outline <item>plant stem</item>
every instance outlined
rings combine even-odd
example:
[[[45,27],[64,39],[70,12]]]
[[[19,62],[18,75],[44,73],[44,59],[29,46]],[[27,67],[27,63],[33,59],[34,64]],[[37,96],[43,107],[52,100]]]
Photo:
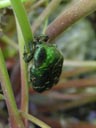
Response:
[[[5,99],[4,95],[0,94],[0,100],[4,100]]]
[[[45,33],[48,23],[48,18],[46,18],[44,25],[42,32],[42,34],[46,34]]]
[[[61,104],[53,104],[49,106],[47,106],[49,105],[45,106],[47,110],[47,113],[49,111],[54,112],[52,111],[63,110],[63,111],[66,110],[73,108],[77,108],[76,107],[84,105],[89,103],[96,102],[96,94],[94,94],[92,95],[90,97],[90,95],[86,97],[80,98],[79,100],[75,100],[68,102],[64,103],[64,102],[59,103]],[[50,106],[51,106],[51,107],[50,108]],[[46,112],[46,111],[45,110],[45,112]],[[77,126],[77,128],[78,128],[78,127]],[[84,128],[85,128],[85,127],[84,126]]]
[[[18,23],[16,21],[17,25],[17,31],[18,35],[19,47],[20,61],[21,75],[21,110],[24,112],[28,113],[28,108],[29,96],[28,93],[29,91],[28,88],[29,90],[28,85],[28,76],[27,65],[24,61],[23,58],[24,48],[24,44],[25,44],[23,36]],[[26,128],[27,128],[27,120],[24,119],[25,124]]]
[[[59,82],[56,87],[55,85],[53,88],[54,89],[58,90],[62,89],[75,88],[79,88],[92,87],[96,87],[96,78],[86,78],[74,80],[65,81],[63,76],[63,80],[59,81]]]
[[[42,32],[42,34],[45,34],[46,29],[48,25],[48,16],[45,20],[44,26]],[[47,0],[45,4],[46,4],[46,8],[48,4],[48,0]]]
[[[28,120],[42,128],[51,128],[51,127],[42,121],[33,116],[29,114],[24,112],[25,113],[21,112],[21,115]]]
[[[31,11],[37,8],[41,5],[45,3],[47,1],[45,0],[40,0],[38,1],[34,4],[33,5],[30,9],[30,11]]]
[[[70,26],[77,21],[82,18],[88,15],[94,11],[96,10],[96,0],[74,0],[72,4],[71,2],[70,5],[68,5],[64,11],[49,25],[46,31],[46,35],[48,35],[50,39],[50,41],[54,39],[59,35]]]
[[[12,128],[24,128],[24,126],[18,111],[15,100],[11,86],[10,79],[9,81],[9,76],[7,71],[5,63],[1,49],[0,50],[0,79],[1,85],[5,98],[7,106],[10,119],[10,123]]]
[[[19,48],[18,48],[17,44],[5,35],[2,35],[0,39],[0,40],[9,45],[16,49],[18,51]]]
[[[45,19],[49,17],[48,16],[52,14],[52,12],[54,12],[57,7],[58,7],[60,2],[62,1],[60,0],[52,0],[46,8],[45,10],[44,8],[44,10],[40,16],[36,19],[32,25],[32,29],[35,34],[36,31]]]
[[[64,60],[64,68],[65,66],[76,67],[91,67],[89,68],[94,67],[96,67],[96,61],[88,61],[90,60],[86,61],[74,61],[68,60]]]
[[[0,9],[3,8],[7,7],[11,5],[10,0],[0,0]],[[20,1],[25,2],[27,0],[22,0]]]
[[[27,16],[26,12],[20,0],[10,0],[14,11],[16,15],[16,17],[20,26],[22,33],[23,36],[25,41],[26,50],[29,52],[30,50],[29,43],[32,42],[33,42],[33,37],[29,22]]]
[[[83,74],[85,73],[86,74],[90,72],[96,71],[96,67],[78,67],[76,68],[75,66],[75,70],[73,67],[71,70],[67,70],[63,72],[62,73],[60,77],[60,79],[65,78],[71,77]]]

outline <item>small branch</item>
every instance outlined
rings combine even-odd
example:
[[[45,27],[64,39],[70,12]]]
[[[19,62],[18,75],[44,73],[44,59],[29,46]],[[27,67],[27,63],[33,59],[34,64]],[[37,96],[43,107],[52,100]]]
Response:
[[[11,87],[11,83],[10,82],[8,73],[6,67],[5,63],[1,49],[0,50],[0,78],[1,86],[3,91],[7,106],[10,120],[11,127],[14,128],[24,128],[24,126],[18,111],[15,100],[13,92]]]
[[[82,74],[91,72],[96,71],[96,67],[80,67],[70,70],[62,72],[61,77],[60,75],[60,79],[65,78],[76,76]]]
[[[54,39],[59,35],[70,26],[77,21],[82,18],[88,15],[94,11],[96,10],[96,0],[74,0],[74,2],[67,6],[65,10],[50,24],[49,25],[46,31],[46,35],[48,35],[51,41],[52,40]]]
[[[84,87],[82,88],[87,87],[95,87],[96,85],[96,78],[84,78],[84,79],[70,80],[68,81],[64,80],[66,81],[61,80],[57,85],[53,87],[53,90],[57,90],[61,89],[65,88],[63,89],[72,88],[80,88]]]
[[[68,110],[68,109],[80,106],[86,104],[91,103],[96,101],[96,94],[92,94],[94,95],[89,96],[91,95],[83,97],[78,100],[74,100],[66,103],[64,102],[58,103],[60,104],[55,103],[51,105],[50,103],[50,106],[46,105],[48,106],[43,106],[47,108],[44,110],[45,109],[41,110],[44,112],[45,111],[47,110],[47,112],[50,111],[51,112],[59,110],[64,110],[62,111],[67,110]]]
[[[29,11],[31,11],[37,8],[41,5],[45,3],[47,1],[45,0],[40,0],[38,1],[34,4],[33,5],[30,9]]]
[[[95,99],[96,95],[96,94],[93,94],[91,97],[90,95],[86,97],[86,96],[78,100],[75,100],[71,102],[67,103],[64,105],[64,103],[61,105],[57,105],[60,110],[66,110],[67,108],[67,110],[71,108],[80,106],[88,103],[93,103],[91,102],[96,101],[96,97]]]
[[[74,61],[68,60],[64,60],[64,64],[63,64],[65,68],[65,66],[76,67],[96,67],[96,61],[88,61],[90,60],[86,61]]]
[[[70,93],[68,94],[64,93],[66,94],[59,92],[57,92],[53,91],[55,92],[50,92],[44,95],[47,95],[48,97],[53,99],[54,100],[68,100],[66,101],[70,100],[68,101],[73,100],[79,100],[85,98],[87,98],[89,96],[93,96],[96,94],[94,93],[88,93],[84,92],[79,94],[75,93],[77,94],[72,93],[71,95]]]
[[[42,128],[51,128],[51,127],[47,125],[47,124],[33,116],[27,113],[23,112],[21,112],[21,115],[28,120]]]
[[[60,4],[61,0],[52,0],[46,8],[45,10],[44,8],[44,10],[40,16],[36,19],[32,25],[32,29],[34,33],[35,33],[38,28],[39,28],[42,23],[48,16],[52,14],[59,5],[59,2]]]
[[[17,31],[18,35],[19,47],[20,61],[21,75],[21,109],[22,111],[27,113],[28,111],[29,96],[28,93],[29,95],[28,90],[29,92],[28,81],[28,76],[27,65],[24,61],[23,59],[24,47],[24,43],[25,45],[24,39],[22,34],[18,23],[17,24]],[[28,124],[27,125],[27,120],[24,120],[26,127],[27,128]]]

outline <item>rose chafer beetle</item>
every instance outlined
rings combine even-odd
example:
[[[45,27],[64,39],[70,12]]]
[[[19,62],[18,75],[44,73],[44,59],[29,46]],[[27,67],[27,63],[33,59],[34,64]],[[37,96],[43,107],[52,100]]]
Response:
[[[35,37],[33,44],[34,42],[34,46],[33,48],[30,43],[30,52],[28,54],[25,49],[24,55],[24,59],[26,63],[31,62],[31,65],[29,70],[30,74],[30,81],[32,84],[33,89],[37,91],[38,92],[42,92],[49,89],[59,81],[59,79],[62,69],[63,61],[63,57],[59,50],[54,45],[46,43],[48,40],[48,36],[40,36],[36,38]],[[33,61],[33,62],[31,61],[32,59]]]

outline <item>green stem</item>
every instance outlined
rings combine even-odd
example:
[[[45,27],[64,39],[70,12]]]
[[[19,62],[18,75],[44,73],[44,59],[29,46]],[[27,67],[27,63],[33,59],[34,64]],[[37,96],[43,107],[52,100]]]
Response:
[[[24,50],[24,44],[25,44],[23,36],[18,23],[16,21],[17,25],[18,39],[19,43],[19,47],[20,61],[21,75],[21,110],[24,112],[28,113],[28,109],[29,95],[28,80],[28,78],[27,65],[24,61],[23,58],[22,54],[23,56]],[[27,120],[24,120],[26,128],[27,128],[27,124],[28,126],[27,121]]]
[[[3,8],[7,7],[11,5],[10,0],[0,0],[0,9]],[[22,0],[20,1],[25,2],[27,0]]]
[[[16,15],[16,17],[20,26],[23,36],[25,41],[26,49],[29,53],[30,50],[29,45],[30,42],[33,42],[33,37],[29,22],[27,16],[26,12],[23,5],[22,4],[20,0],[10,0],[14,11]]]
[[[0,100],[4,100],[5,99],[4,95],[0,94]]]
[[[21,115],[28,120],[42,128],[51,128],[51,127],[42,121],[33,116],[29,114],[24,112],[25,113],[21,112]]]
[[[46,18],[43,29],[42,34],[46,34],[45,33],[48,23],[48,18]]]
[[[0,50],[0,79],[1,85],[5,98],[7,106],[10,119],[10,123],[12,128],[24,128],[24,126],[18,111],[15,100],[13,92],[11,87],[11,83],[10,82],[8,73],[6,67],[5,63],[1,49]]]
[[[48,23],[48,16],[45,21],[44,28],[43,26],[42,34],[46,34],[45,33]],[[48,2],[48,0],[47,0],[45,4],[47,8]]]

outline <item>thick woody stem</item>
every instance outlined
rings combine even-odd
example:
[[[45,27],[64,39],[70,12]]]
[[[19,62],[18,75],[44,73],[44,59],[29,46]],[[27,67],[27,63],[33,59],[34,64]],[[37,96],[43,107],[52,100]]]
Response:
[[[70,26],[77,21],[82,18],[88,15],[94,11],[96,10],[96,0],[74,0],[71,4],[70,2],[70,6],[69,4],[64,11],[49,25],[46,31],[46,33],[49,37],[51,41],[52,40],[58,36],[59,35]]]

